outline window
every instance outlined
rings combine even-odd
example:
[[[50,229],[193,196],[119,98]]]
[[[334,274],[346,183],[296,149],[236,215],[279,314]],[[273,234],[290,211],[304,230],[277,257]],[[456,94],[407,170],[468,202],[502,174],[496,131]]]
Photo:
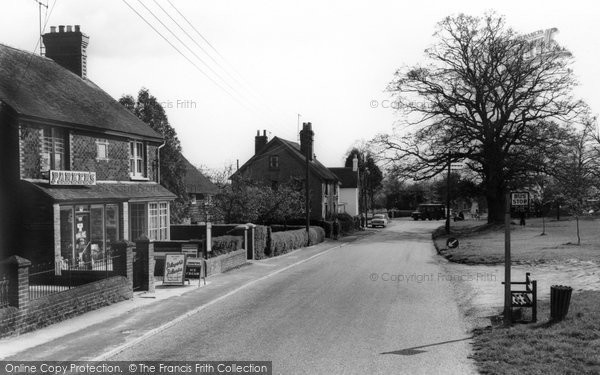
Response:
[[[197,198],[196,194],[191,194],[191,203],[192,205],[196,205],[197,203]]]
[[[97,159],[100,160],[108,160],[108,144],[109,146],[108,140],[104,139],[98,139],[96,140],[97,152]]]
[[[131,240],[134,241],[139,238],[143,234],[147,234],[146,215],[146,205],[143,203],[130,203],[130,216]]]
[[[168,202],[153,202],[148,204],[148,218],[149,224],[148,229],[149,235],[149,239],[154,240],[168,240],[169,221],[168,214]]]
[[[51,170],[65,170],[65,135],[63,129],[51,128],[44,128],[42,131],[42,142],[41,165],[41,171],[43,172]]]
[[[277,155],[271,155],[269,158],[269,168],[272,169],[278,169],[279,167],[279,156]]]
[[[137,141],[130,141],[130,174],[132,178],[141,178],[145,177],[145,162],[144,143]]]
[[[110,255],[111,244],[119,240],[119,233],[118,226],[119,221],[117,204],[100,204],[96,205],[92,205],[60,206],[60,221],[61,255],[65,261],[72,265],[78,264],[82,257],[82,253],[88,246],[91,251],[91,256],[94,261],[103,260],[105,256]]]
[[[329,193],[329,184],[325,183],[324,186],[324,195],[328,195]]]

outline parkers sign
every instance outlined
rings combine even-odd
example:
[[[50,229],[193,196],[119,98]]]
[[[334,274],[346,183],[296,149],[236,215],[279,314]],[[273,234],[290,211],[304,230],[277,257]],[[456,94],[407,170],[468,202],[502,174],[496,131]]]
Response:
[[[80,171],[72,171],[50,170],[49,181],[50,185],[74,185],[81,186],[96,185],[96,172]]]

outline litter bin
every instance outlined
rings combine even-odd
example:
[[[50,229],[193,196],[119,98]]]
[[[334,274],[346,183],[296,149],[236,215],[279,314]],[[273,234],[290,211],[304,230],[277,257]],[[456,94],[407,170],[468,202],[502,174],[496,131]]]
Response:
[[[568,286],[557,285],[553,285],[551,288],[551,294],[550,298],[551,306],[551,319],[555,321],[559,321],[564,319],[568,312],[572,292],[572,288]]]

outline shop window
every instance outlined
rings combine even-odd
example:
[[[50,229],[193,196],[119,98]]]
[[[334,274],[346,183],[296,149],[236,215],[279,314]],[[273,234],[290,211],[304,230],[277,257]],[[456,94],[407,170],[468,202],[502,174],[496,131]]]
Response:
[[[149,238],[152,240],[168,240],[169,221],[168,212],[168,202],[153,202],[148,204],[148,228]]]
[[[42,141],[41,164],[41,171],[44,172],[51,170],[65,170],[65,134],[64,130],[56,128],[44,128],[42,131]]]
[[[146,161],[144,143],[137,141],[130,141],[130,176],[133,178],[145,178],[145,159]]]
[[[60,207],[60,231],[61,255],[63,259],[68,260],[73,259],[74,228],[74,224],[73,219],[74,215],[72,206],[65,207]]]
[[[130,238],[134,241],[139,238],[143,234],[147,234],[146,215],[146,207],[145,203],[131,203],[129,207],[130,207],[130,218],[131,236]]]

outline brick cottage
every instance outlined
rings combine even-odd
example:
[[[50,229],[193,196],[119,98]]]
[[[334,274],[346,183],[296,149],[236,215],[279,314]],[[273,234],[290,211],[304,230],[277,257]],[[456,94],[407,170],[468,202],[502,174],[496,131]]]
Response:
[[[2,213],[0,239],[1,260],[15,254],[35,262],[53,261],[71,265],[80,262],[84,251],[91,251],[92,257],[100,259],[107,255],[113,243],[120,240],[134,240],[145,234],[150,240],[168,240],[170,235],[169,204],[176,196],[159,184],[159,150],[164,143],[163,137],[139,119],[86,77],[86,49],[89,38],[76,26],[59,26],[43,36],[46,53],[44,57],[0,44],[0,116],[1,188],[0,209]]]

